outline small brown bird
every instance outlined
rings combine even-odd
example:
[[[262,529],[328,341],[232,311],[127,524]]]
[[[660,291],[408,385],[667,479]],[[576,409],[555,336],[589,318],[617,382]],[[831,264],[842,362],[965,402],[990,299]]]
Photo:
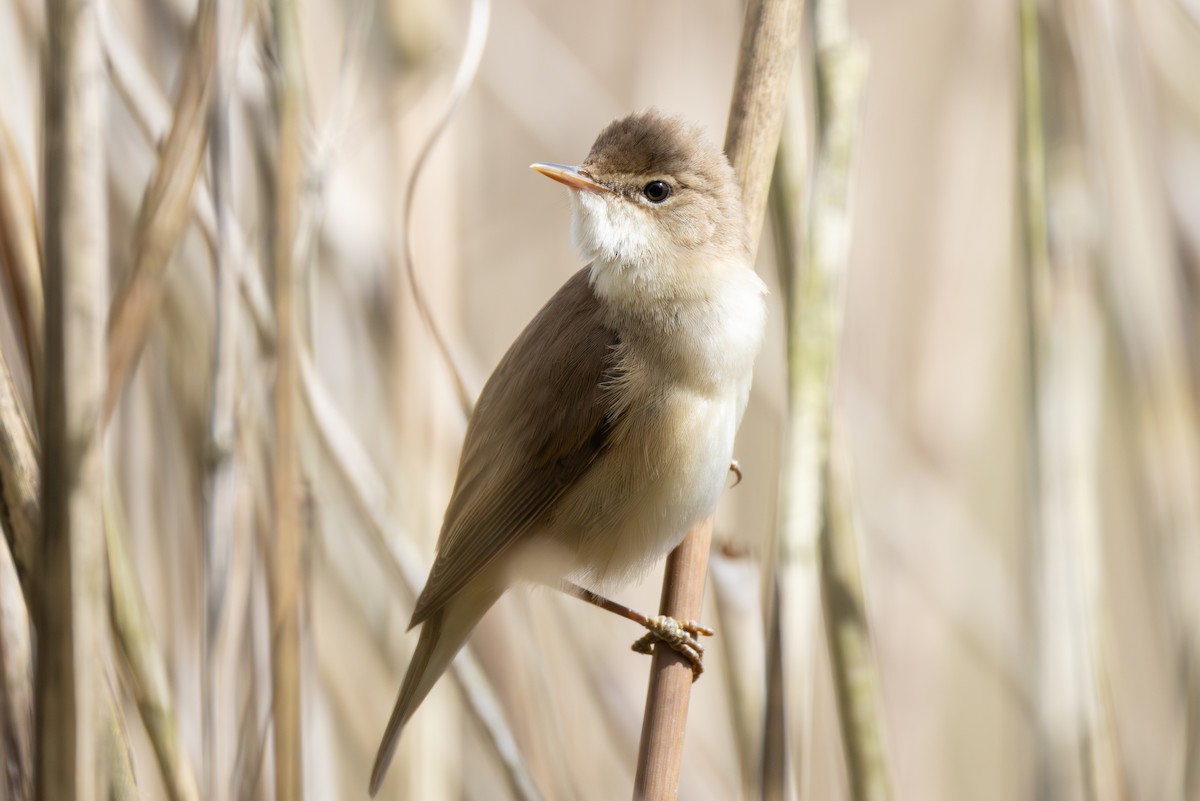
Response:
[[[617,119],[603,130],[579,168],[541,162],[532,168],[570,187],[573,240],[588,264],[564,284],[516,340],[486,383],[469,422],[454,490],[445,515],[434,563],[409,625],[424,627],[379,749],[370,783],[372,796],[380,787],[403,727],[485,613],[506,589],[521,580],[560,586],[565,579],[603,588],[646,570],[680,542],[690,527],[712,514],[730,466],[735,435],[743,415],[765,323],[765,287],[752,268],[740,190],[727,159],[694,126],[652,110]],[[655,618],[646,627],[686,654],[690,641],[676,621]]]

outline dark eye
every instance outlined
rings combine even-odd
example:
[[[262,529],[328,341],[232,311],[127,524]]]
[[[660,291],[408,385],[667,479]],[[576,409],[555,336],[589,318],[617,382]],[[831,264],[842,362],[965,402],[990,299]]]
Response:
[[[648,183],[643,189],[643,195],[652,203],[658,204],[663,202],[671,195],[671,188],[669,184],[660,180],[655,180]]]

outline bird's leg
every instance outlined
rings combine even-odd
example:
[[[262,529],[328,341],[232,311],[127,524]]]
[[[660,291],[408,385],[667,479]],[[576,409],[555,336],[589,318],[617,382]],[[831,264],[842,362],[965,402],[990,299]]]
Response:
[[[738,461],[736,459],[731,461],[729,471],[735,474],[735,480],[731,487],[732,488],[737,486],[742,482],[743,474]]]
[[[648,633],[632,644],[632,650],[645,654],[652,654],[658,641],[665,643],[689,661],[693,672],[693,681],[703,673],[703,661],[704,649],[699,640],[699,636],[713,636],[715,631],[694,621],[680,621],[667,616],[649,617],[637,611],[570,582],[564,581],[560,587],[563,592],[632,621],[647,629]]]

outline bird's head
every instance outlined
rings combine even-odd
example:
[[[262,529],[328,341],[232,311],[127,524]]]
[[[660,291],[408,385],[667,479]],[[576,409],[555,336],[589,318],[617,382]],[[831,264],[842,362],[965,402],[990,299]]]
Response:
[[[615,292],[630,290],[653,296],[682,297],[709,290],[708,274],[735,263],[743,266],[748,260],[746,225],[739,187],[727,159],[694,125],[650,109],[613,121],[600,133],[586,159],[577,167],[548,163],[535,163],[532,168],[568,186],[572,191],[572,236],[583,257],[592,262],[593,284],[606,284]]]

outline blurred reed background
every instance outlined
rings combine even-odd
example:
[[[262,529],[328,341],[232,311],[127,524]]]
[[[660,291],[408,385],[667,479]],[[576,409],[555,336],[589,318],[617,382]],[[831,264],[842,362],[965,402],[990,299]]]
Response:
[[[746,477],[720,506],[705,617],[720,629],[692,698],[681,799],[1200,800],[1200,6],[1193,0],[851,2],[849,51],[832,2],[818,1],[832,27],[806,22],[759,268],[772,288],[772,325],[736,453]],[[0,799],[32,797],[34,753],[33,570],[43,519],[37,453],[51,444],[36,399],[71,389],[84,414],[111,409],[98,470],[78,508],[104,515],[111,613],[78,618],[103,647],[91,714],[107,733],[98,752],[117,798],[270,798],[302,783],[307,799],[364,798],[369,766],[416,636],[404,632],[450,489],[465,422],[451,374],[419,316],[403,268],[402,199],[418,152],[445,107],[467,27],[467,2],[340,0],[95,0],[79,29],[100,51],[79,61],[50,46],[49,60],[85,83],[102,109],[74,132],[101,172],[89,205],[59,217],[48,189],[62,145],[44,121],[48,9],[34,0],[0,0],[0,261],[4,265],[0,417],[0,677]],[[651,104],[701,121],[717,141],[724,130],[744,13],[734,0],[497,1],[479,74],[416,186],[412,248],[419,283],[473,394],[525,322],[575,269],[564,193],[526,169],[535,159],[576,163],[611,118]],[[629,651],[631,624],[553,592],[512,592],[488,615],[454,678],[442,681],[409,727],[381,798],[626,798],[630,794],[649,661]],[[93,313],[108,314],[108,383],[53,358],[41,321]],[[84,287],[48,267],[67,243],[108,267],[107,280]],[[657,606],[659,574],[619,596],[647,611]],[[865,67],[861,96],[838,94],[836,77]],[[278,368],[300,389],[290,399],[273,393]],[[43,300],[43,288],[73,298],[64,308]],[[276,746],[300,736],[301,761]],[[67,217],[102,230],[81,239]]]

